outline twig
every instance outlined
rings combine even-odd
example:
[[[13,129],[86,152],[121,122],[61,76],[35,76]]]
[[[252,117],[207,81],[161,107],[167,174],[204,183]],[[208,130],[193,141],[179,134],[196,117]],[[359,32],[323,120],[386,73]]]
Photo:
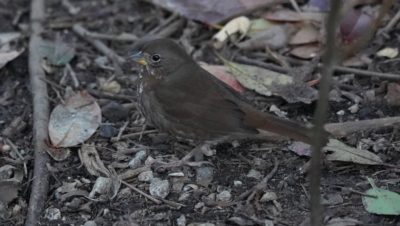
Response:
[[[69,63],[67,63],[66,66],[66,70],[68,70],[70,77],[71,75],[71,81],[72,79],[75,88],[78,88],[79,86],[79,80],[77,79],[75,71],[74,71]]]
[[[93,89],[89,88],[87,89],[90,94],[96,97],[104,98],[114,100],[122,101],[126,101],[131,102],[135,100],[137,98],[134,96],[132,96],[120,94],[115,94],[107,92],[95,90]]]
[[[220,24],[222,24],[230,20],[239,16],[252,14],[253,13],[256,11],[264,10],[271,7],[285,3],[289,3],[289,0],[276,0],[272,1],[265,1],[267,2],[261,5],[257,5],[253,7],[248,9],[232,15],[225,19],[220,22]]]
[[[341,1],[330,1],[331,10],[328,16],[326,40],[326,50],[324,60],[324,66],[321,73],[322,75],[320,83],[319,96],[314,116],[314,124],[315,126],[313,130],[314,134],[313,148],[309,179],[310,177],[310,204],[311,208],[310,221],[312,226],[318,226],[323,225],[323,211],[320,200],[321,163],[322,149],[325,145],[327,140],[327,134],[324,129],[324,125],[328,118],[328,113],[329,103],[328,105],[330,85],[332,79],[333,69],[336,62],[336,37],[335,33],[340,13]]]
[[[138,40],[139,39],[136,35],[127,33],[123,33],[118,35],[114,35],[98,33],[94,32],[88,32],[86,35],[89,37],[96,39],[99,39],[113,41],[130,42],[134,42]]]
[[[171,23],[176,19],[179,18],[179,15],[175,13],[173,14],[168,18],[161,23],[156,27],[155,28],[148,32],[146,36],[151,36],[157,33]]]
[[[146,130],[148,131],[144,131],[133,133],[127,134],[120,136],[118,140],[117,138],[119,137],[116,137],[111,138],[112,143],[113,142],[117,142],[117,141],[126,139],[133,138],[140,136],[144,134],[148,134],[157,132],[157,130]]]
[[[399,10],[396,14],[389,22],[381,31],[381,35],[383,33],[389,33],[398,22],[400,19],[400,12]]]
[[[122,184],[123,184],[130,188],[136,192],[142,195],[148,199],[152,201],[157,204],[161,204],[163,202],[159,200],[146,193],[132,185],[128,183],[123,180],[120,180]]]
[[[22,155],[19,151],[15,144],[9,139],[7,137],[5,140],[5,143],[9,145],[11,148],[11,150],[15,152],[18,157],[21,161],[24,161],[24,157]]]
[[[29,12],[29,8],[24,8],[19,10],[18,10],[13,20],[12,21],[12,25],[15,26],[18,24],[21,18],[24,14]]]
[[[261,67],[266,69],[275,71],[281,73],[288,73],[289,71],[288,69],[281,66],[270,63],[266,63],[258,60],[249,58],[245,56],[238,56],[235,58],[237,62],[242,63],[248,64]]]
[[[273,168],[268,175],[263,178],[263,180],[254,186],[249,190],[241,194],[238,198],[238,200],[241,200],[247,197],[248,197],[247,199],[248,201],[252,199],[257,191],[264,189],[267,185],[268,181],[274,176],[277,171],[279,164],[278,160],[275,157],[274,159],[274,166]]]
[[[349,73],[354,74],[360,76],[376,77],[382,79],[394,80],[396,81],[400,80],[400,74],[396,74],[377,72],[359,69],[346,67],[344,66],[335,66],[334,69],[335,72]],[[256,66],[264,67],[268,69],[275,70],[279,72],[284,73],[288,71],[288,70],[283,67],[279,67],[281,66],[267,64],[267,63],[263,64],[261,64],[265,62],[250,61],[247,63],[252,63]],[[283,58],[290,63],[297,65],[300,65],[309,64],[309,61],[305,61],[292,58],[289,57]],[[269,60],[271,58],[267,55],[263,53],[256,53],[258,54],[254,54],[254,56],[258,56],[265,57]],[[316,66],[320,69],[324,68],[323,67],[323,64],[320,63]],[[240,58],[239,59],[243,61],[243,60],[244,59]]]
[[[343,137],[355,132],[372,129],[377,129],[394,126],[396,124],[400,124],[400,117],[386,117],[388,118],[384,118],[365,120],[351,122],[335,123],[330,123],[325,125],[325,129],[332,134],[337,137]]]
[[[165,199],[161,199],[164,203],[175,208],[176,209],[178,209],[182,207],[185,207],[186,205],[176,202]]]
[[[290,2],[292,6],[295,10],[296,12],[301,13],[301,10],[299,6],[295,0],[290,0]]]
[[[111,49],[107,47],[104,43],[99,40],[96,40],[92,38],[87,34],[91,33],[83,27],[83,26],[79,24],[75,24],[72,28],[75,33],[84,39],[91,44],[99,51],[110,59],[113,63],[115,70],[118,75],[122,75],[123,73],[120,65],[124,63],[125,63],[125,59],[118,55]]]
[[[62,0],[61,4],[62,4],[63,7],[67,9],[69,14],[73,16],[79,13],[80,12],[80,8],[76,7],[68,0]]]
[[[43,211],[47,195],[49,183],[49,173],[46,164],[49,163],[49,157],[46,152],[47,146],[45,142],[48,138],[48,130],[47,130],[49,115],[49,104],[47,96],[47,86],[44,81],[45,77],[45,73],[41,66],[41,55],[39,52],[40,48],[43,44],[41,36],[43,29],[42,24],[45,19],[45,11],[44,0],[31,0],[31,12],[30,16],[31,24],[31,34],[29,46],[29,68],[31,88],[33,97],[33,138],[34,150],[35,150],[33,179],[27,215],[25,225],[27,226],[36,225]]]
[[[395,74],[378,72],[371,71],[352,68],[341,66],[336,66],[335,65],[334,70],[338,72],[350,73],[361,76],[375,77],[378,78],[392,80],[396,80],[396,81],[400,80],[400,76],[399,74]],[[318,67],[321,68],[323,67],[322,64],[318,64]]]
[[[129,121],[126,121],[122,127],[120,129],[116,138],[116,141],[119,141],[121,137],[121,136],[125,130],[129,123]]]
[[[178,20],[170,24],[163,29],[161,30],[153,36],[155,36],[161,38],[166,38],[173,34],[174,33],[180,28],[181,28],[184,22],[184,20],[182,19],[178,19]]]

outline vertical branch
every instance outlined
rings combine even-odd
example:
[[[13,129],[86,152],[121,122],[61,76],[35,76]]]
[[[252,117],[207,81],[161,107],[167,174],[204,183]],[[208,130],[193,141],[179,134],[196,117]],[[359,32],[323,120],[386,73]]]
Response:
[[[332,75],[336,60],[336,54],[335,50],[336,46],[336,29],[338,21],[341,3],[341,1],[335,1],[330,1],[331,5],[327,23],[326,44],[325,56],[323,60],[324,64],[322,68],[322,75],[319,92],[319,97],[314,116],[314,138],[313,149],[310,172],[310,193],[311,197],[310,201],[311,211],[311,226],[319,226],[323,225],[323,212],[320,200],[321,161],[321,151],[325,144],[326,144],[327,134],[324,129],[324,125],[328,118],[328,112],[329,108],[328,99],[329,92]]]
[[[47,86],[45,82],[45,74],[41,66],[41,60],[42,58],[39,52],[40,47],[42,44],[41,34],[43,30],[42,23],[45,19],[44,6],[44,0],[32,0],[31,5],[31,13],[30,17],[31,23],[31,31],[32,31],[29,44],[29,68],[31,88],[33,99],[33,135],[34,157],[34,170],[32,186],[29,203],[27,216],[25,225],[37,225],[37,222],[43,211],[45,202],[47,198],[47,194],[49,181],[48,182],[49,174],[46,165],[49,161],[49,158],[46,152],[46,146],[45,142],[48,138],[48,132],[49,104],[47,96]]]

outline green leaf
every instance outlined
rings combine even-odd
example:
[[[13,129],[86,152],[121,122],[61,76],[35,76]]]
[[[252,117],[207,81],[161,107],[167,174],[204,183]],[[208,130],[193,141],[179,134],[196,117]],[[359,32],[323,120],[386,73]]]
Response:
[[[72,60],[75,55],[75,49],[67,44],[57,40],[56,42],[46,42],[44,45],[40,46],[41,50],[41,53],[44,58],[46,58],[50,65],[57,66],[64,66]]]
[[[400,215],[400,194],[387,190],[376,187],[376,186],[371,178],[367,178],[371,184],[373,188],[370,189],[365,193],[370,196],[363,196],[362,199],[365,208],[368,212],[376,214],[389,215]]]
[[[271,23],[270,22],[266,20],[261,18],[262,19],[255,19],[250,21],[250,28],[247,35],[250,37],[252,37],[257,34],[257,33],[262,32],[270,28],[271,27]]]

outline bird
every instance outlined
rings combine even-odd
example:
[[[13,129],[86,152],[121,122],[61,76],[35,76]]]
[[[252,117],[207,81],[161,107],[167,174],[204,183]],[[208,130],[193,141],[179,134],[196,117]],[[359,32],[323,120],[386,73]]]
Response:
[[[313,135],[312,127],[307,127],[293,121],[277,117],[271,114],[260,111],[247,102],[235,91],[200,66],[181,46],[171,39],[162,38],[140,41],[134,46],[129,58],[141,66],[137,91],[138,95],[138,105],[147,122],[151,125],[174,136],[203,143],[210,141],[223,141],[229,139],[251,138],[271,140],[280,139],[284,137],[311,144]],[[186,161],[193,153],[185,158]]]

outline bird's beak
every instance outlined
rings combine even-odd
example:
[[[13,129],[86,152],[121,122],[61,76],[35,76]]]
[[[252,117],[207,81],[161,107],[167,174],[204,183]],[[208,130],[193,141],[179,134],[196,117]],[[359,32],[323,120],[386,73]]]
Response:
[[[144,55],[142,51],[137,51],[139,52],[134,52],[131,56],[130,54],[130,59],[131,59],[138,63],[139,64],[143,65],[147,65],[147,63],[144,57]]]

